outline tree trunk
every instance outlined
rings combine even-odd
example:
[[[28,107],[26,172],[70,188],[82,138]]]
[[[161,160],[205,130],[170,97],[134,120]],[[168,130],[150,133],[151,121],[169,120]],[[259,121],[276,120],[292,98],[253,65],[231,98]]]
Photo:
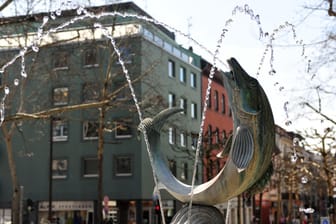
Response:
[[[262,207],[263,193],[260,193],[259,196],[259,223],[261,224],[262,222]]]
[[[281,181],[282,175],[280,171],[280,177],[278,181],[277,190],[277,211],[275,219],[276,220],[276,224],[279,224],[280,222],[281,216],[282,218],[282,203],[281,186]]]
[[[13,154],[12,141],[12,135],[8,130],[5,124],[3,124],[1,128],[3,133],[7,151],[9,169],[12,183],[12,223],[15,224],[19,224],[20,220],[20,188],[18,184],[16,168],[16,166]]]
[[[102,206],[103,194],[104,189],[103,188],[103,162],[104,142],[104,129],[105,111],[105,107],[101,107],[103,108],[100,108],[99,119],[98,138],[98,147],[97,151],[98,163],[98,182],[97,186],[98,186],[97,211],[97,223],[100,224],[103,222],[103,216],[102,212],[103,210]]]
[[[238,195],[237,200],[237,223],[240,224],[241,224],[241,195]]]

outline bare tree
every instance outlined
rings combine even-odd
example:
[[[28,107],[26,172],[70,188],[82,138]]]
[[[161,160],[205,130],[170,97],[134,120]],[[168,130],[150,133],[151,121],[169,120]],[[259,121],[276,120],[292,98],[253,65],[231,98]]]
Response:
[[[92,99],[88,101],[71,101],[66,105],[59,106],[50,104],[53,99],[48,96],[48,87],[51,87],[51,82],[61,83],[65,81],[62,75],[66,70],[53,68],[47,65],[53,63],[60,63],[59,67],[64,67],[68,66],[61,61],[47,61],[44,53],[53,48],[56,54],[54,59],[61,59],[65,57],[72,57],[81,60],[77,55],[71,55],[76,51],[71,51],[74,45],[80,49],[83,47],[79,35],[66,39],[58,40],[38,47],[40,49],[26,48],[30,38],[31,29],[34,22],[39,23],[46,16],[42,14],[34,17],[33,22],[31,16],[25,16],[2,21],[3,27],[1,31],[5,37],[17,32],[23,34],[16,37],[24,42],[11,38],[3,38],[3,41],[8,41],[9,47],[12,42],[19,43],[16,49],[10,50],[3,54],[3,58],[1,62],[1,67],[7,66],[8,61],[20,54],[17,49],[26,49],[26,51],[4,69],[2,83],[0,87],[1,92],[11,91],[4,98],[4,104],[6,108],[5,119],[1,127],[2,132],[5,140],[12,183],[12,211],[14,224],[19,223],[19,217],[20,195],[16,164],[14,159],[13,136],[18,130],[18,125],[24,128],[24,124],[33,121],[42,128],[49,124],[49,120],[60,116],[69,119],[77,119],[72,113],[76,111],[86,111],[97,118],[98,126],[98,135],[97,152],[99,177],[97,189],[98,211],[102,211],[103,188],[102,184],[103,161],[105,138],[104,140],[105,131],[114,128],[106,117],[110,110],[116,108],[124,108],[132,112],[137,110],[131,102],[132,97],[128,89],[128,82],[124,79],[120,79],[124,72],[121,68],[117,70],[111,70],[118,60],[118,56],[109,42],[105,40],[95,40],[86,47],[98,46],[106,55],[106,64],[101,66],[98,74],[83,74],[78,71],[77,79],[95,83],[97,85],[88,87],[89,95]],[[153,112],[153,107],[158,111],[163,102],[158,99],[158,90],[152,89],[152,94],[138,102],[142,109]],[[159,58],[144,69],[143,73],[132,76],[132,81],[134,85],[141,80],[145,81],[160,62]],[[127,47],[133,38],[118,38],[117,43],[119,47]],[[36,87],[36,82],[45,87],[43,91]],[[98,212],[98,222],[102,222],[102,212]],[[93,27],[93,21],[86,21],[88,27]],[[10,74],[20,74],[20,69],[22,77],[15,77]],[[121,93],[123,100],[116,100]],[[64,51],[69,53],[65,55],[58,55]],[[45,29],[50,29],[58,23],[55,24]],[[159,88],[158,84],[152,87]],[[79,60],[77,64],[81,64]],[[116,128],[124,128],[120,126]]]

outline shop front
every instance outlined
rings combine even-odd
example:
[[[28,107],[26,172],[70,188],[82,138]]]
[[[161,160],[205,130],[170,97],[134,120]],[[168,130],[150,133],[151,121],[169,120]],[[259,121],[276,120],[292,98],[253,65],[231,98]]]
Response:
[[[94,224],[94,201],[52,201],[52,215],[51,219],[52,223],[61,224]],[[38,217],[39,223],[43,224],[47,224],[49,219],[49,201],[40,201],[38,204]]]
[[[118,205],[120,213],[120,217],[122,221],[119,223],[135,224],[139,223],[148,224],[158,224],[162,223],[162,217],[160,208],[156,208],[156,206],[160,206],[154,201],[150,200],[138,200],[136,201],[125,201],[122,203],[118,200]],[[166,223],[170,223],[170,221],[174,213],[174,200],[163,200],[162,203],[164,215]],[[125,213],[123,212],[128,211]]]

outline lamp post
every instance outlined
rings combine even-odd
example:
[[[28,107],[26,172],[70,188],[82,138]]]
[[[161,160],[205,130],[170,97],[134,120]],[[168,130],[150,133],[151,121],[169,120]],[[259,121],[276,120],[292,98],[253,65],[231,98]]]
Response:
[[[52,164],[53,162],[53,120],[54,120],[52,116],[50,116],[50,124],[49,149],[49,193],[48,191],[49,196],[48,205],[49,203],[48,210],[48,219],[51,223],[52,217],[52,198],[53,176]]]

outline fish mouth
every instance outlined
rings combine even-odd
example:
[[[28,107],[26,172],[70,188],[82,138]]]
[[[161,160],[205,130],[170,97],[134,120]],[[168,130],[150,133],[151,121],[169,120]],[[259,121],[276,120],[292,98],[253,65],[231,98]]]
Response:
[[[251,78],[241,66],[238,61],[234,58],[231,58],[227,60],[228,63],[230,68],[230,72],[229,77],[231,81],[235,82],[235,83],[237,87],[240,87],[245,84],[243,83],[250,82]]]
[[[227,60],[230,70],[230,73],[228,74],[230,79],[234,81],[238,80],[237,79],[237,72],[242,69],[240,65],[236,59],[235,58],[231,58]]]
[[[226,84],[228,84],[233,89],[237,87],[237,69],[236,65],[239,65],[235,58],[231,58],[227,60],[230,70],[230,71],[224,73],[225,78],[226,80]]]

